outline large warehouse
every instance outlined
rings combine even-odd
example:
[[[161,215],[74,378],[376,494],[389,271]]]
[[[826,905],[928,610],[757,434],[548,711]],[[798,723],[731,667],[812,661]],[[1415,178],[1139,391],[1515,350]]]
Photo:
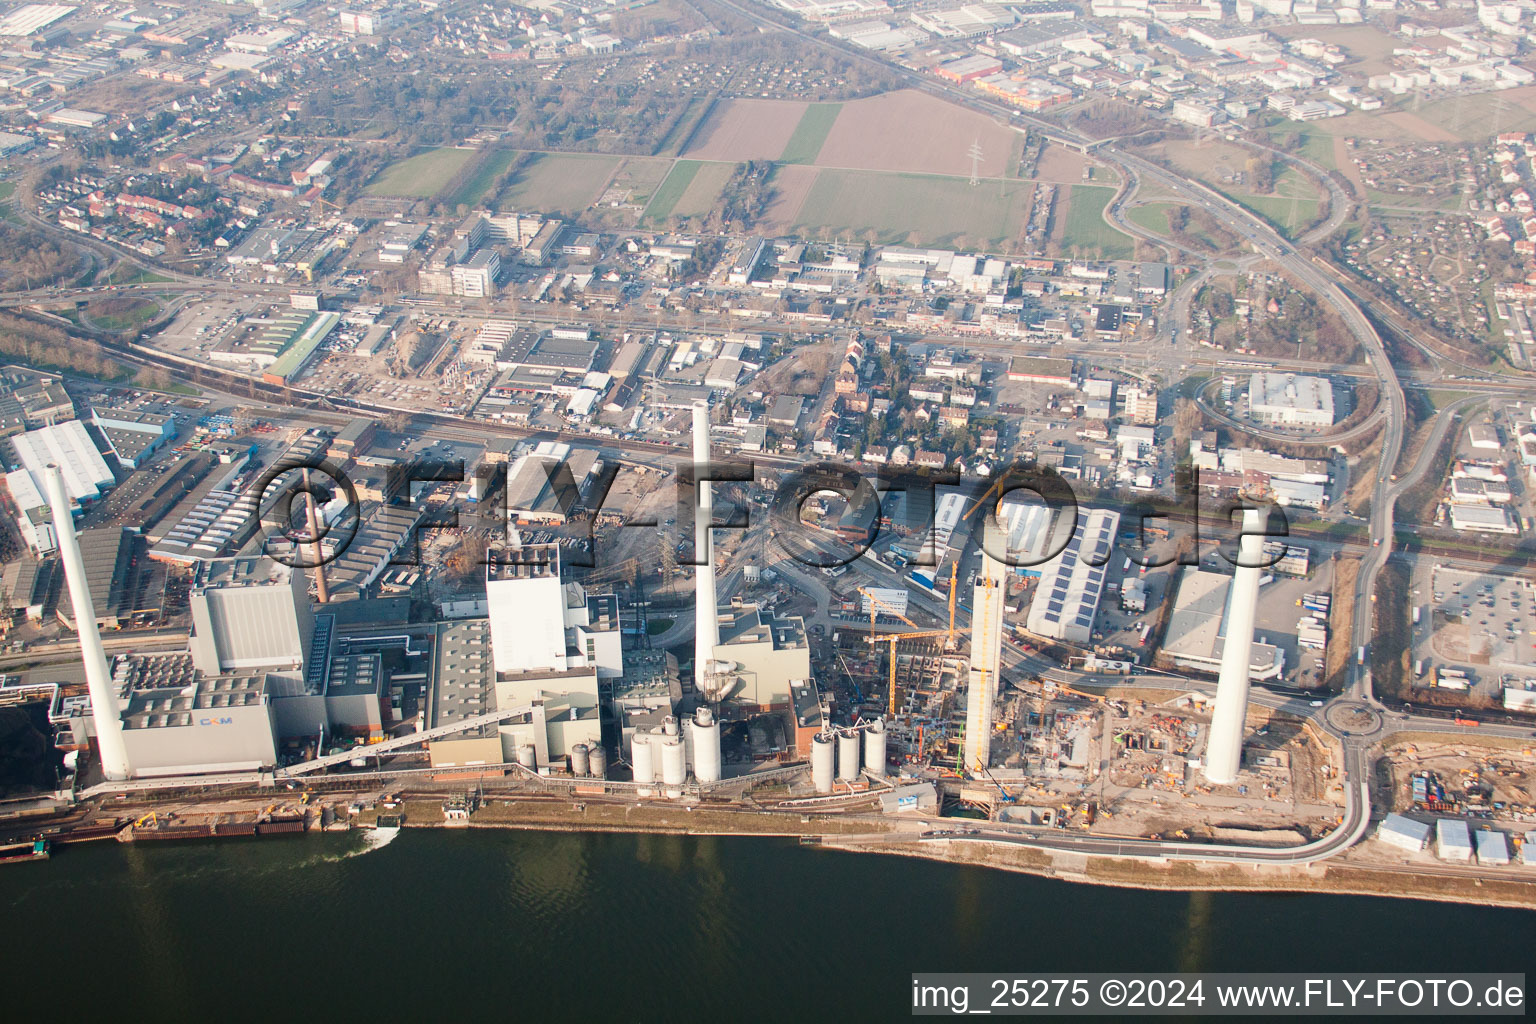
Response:
[[[91,439],[84,423],[77,419],[18,434],[10,439],[21,465],[30,475],[38,493],[43,493],[44,471],[49,464],[57,464],[61,469],[67,494],[74,503],[85,504],[94,502],[116,483],[115,477],[96,445]]]
[[[569,445],[556,442],[541,442],[531,451],[517,458],[508,471],[505,498],[506,511],[510,522],[561,525],[580,502],[590,478],[602,468],[595,449],[574,449]],[[560,471],[562,465],[569,473],[574,492],[565,491]]]
[[[1260,372],[1251,375],[1249,388],[1250,416],[1259,422],[1284,426],[1331,426],[1334,421],[1334,401],[1331,384],[1326,378],[1282,373]]]
[[[1219,672],[1222,656],[1232,575],[1189,566],[1181,573],[1174,607],[1160,651],[1172,658],[1176,667],[1210,673]],[[1283,652],[1275,646],[1254,640],[1250,662],[1250,678],[1254,680],[1271,680],[1281,677],[1284,665]]]
[[[1026,622],[1027,629],[1036,635],[1081,644],[1091,642],[1094,620],[1102,594],[1106,566],[1111,553],[1120,517],[1115,511],[1082,509],[1072,539],[1060,554],[1040,567],[1040,582],[1032,600]]]

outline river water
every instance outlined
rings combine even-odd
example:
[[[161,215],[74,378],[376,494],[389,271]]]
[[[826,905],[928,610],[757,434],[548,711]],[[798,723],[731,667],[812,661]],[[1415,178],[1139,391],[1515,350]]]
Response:
[[[7,1018],[61,1017],[167,1020],[437,1020],[588,1019],[605,1021],[870,1020],[905,1016],[912,971],[1257,970],[1524,971],[1536,930],[1529,912],[1367,897],[1155,892],[1094,887],[935,862],[818,850],[783,840],[501,831],[407,830],[380,847],[357,834],[69,847],[47,862],[0,867]]]

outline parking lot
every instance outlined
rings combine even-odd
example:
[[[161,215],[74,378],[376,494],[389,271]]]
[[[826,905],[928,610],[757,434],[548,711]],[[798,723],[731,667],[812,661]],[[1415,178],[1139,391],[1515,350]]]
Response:
[[[1469,694],[1493,699],[1499,697],[1504,674],[1527,672],[1536,661],[1536,596],[1530,582],[1517,577],[1438,566],[1423,568],[1414,578],[1413,607],[1418,608],[1419,622],[1413,626],[1415,667],[1423,667],[1416,684],[1429,686],[1432,670],[1464,671],[1470,681]],[[1440,679],[1440,684],[1461,689],[1453,680]]]

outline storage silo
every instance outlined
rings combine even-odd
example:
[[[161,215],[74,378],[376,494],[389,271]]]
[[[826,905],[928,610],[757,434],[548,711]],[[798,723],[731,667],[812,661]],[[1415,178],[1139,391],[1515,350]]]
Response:
[[[869,726],[865,734],[865,770],[878,777],[884,777],[886,773],[886,751],[887,739],[884,720],[877,717]]]
[[[591,747],[589,754],[589,764],[590,774],[597,779],[605,779],[607,766],[606,752],[604,746],[598,745]]]
[[[529,770],[536,770],[536,750],[533,744],[524,743],[517,746],[516,759],[518,765]]]
[[[838,734],[838,749],[837,754],[838,766],[838,778],[843,781],[855,781],[860,775],[860,750],[859,733],[854,729]]]
[[[681,786],[686,780],[686,754],[683,741],[679,736],[668,736],[661,741],[660,746],[662,777],[665,786]]]
[[[700,707],[696,712],[693,725],[693,741],[694,773],[698,783],[711,783],[719,781],[722,775],[721,729],[709,707]]]
[[[636,732],[633,738],[633,745],[631,758],[634,782],[648,784],[655,781],[654,751],[651,742],[651,737],[649,733]]]
[[[811,767],[814,786],[818,794],[830,794],[834,787],[834,746],[832,736],[819,733],[812,738],[811,747]]]
[[[576,776],[587,776],[590,771],[590,748],[585,744],[578,744],[572,746],[571,757],[571,773]]]

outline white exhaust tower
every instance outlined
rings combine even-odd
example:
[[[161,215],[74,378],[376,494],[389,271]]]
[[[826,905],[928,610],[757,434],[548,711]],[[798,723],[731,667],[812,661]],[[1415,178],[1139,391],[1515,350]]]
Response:
[[[966,721],[960,770],[967,777],[980,776],[989,768],[996,699],[1002,688],[1000,676],[1007,578],[1007,566],[983,546],[982,564],[975,581],[972,604],[970,666],[966,705]]]
[[[719,640],[718,615],[711,523],[712,519],[712,503],[711,486],[707,481],[696,480],[694,537],[695,559],[703,564],[696,566],[696,614],[694,671],[696,684],[708,699],[716,700],[722,686],[713,665],[716,646]],[[693,461],[701,476],[710,459],[710,418],[708,402],[696,401],[692,409],[692,443]]]
[[[91,702],[93,719],[103,773],[108,780],[119,781],[131,778],[132,771],[122,733],[120,713],[97,623],[82,556],[61,471],[57,465],[49,464],[45,473],[45,485],[51,509],[57,543],[64,565]]]
[[[1205,763],[1205,775],[1208,783],[1228,786],[1236,781],[1241,761],[1242,742],[1250,687],[1250,666],[1259,591],[1265,513],[1257,509],[1246,509],[1243,514],[1243,535],[1240,540],[1238,563],[1230,589],[1222,659]]]

